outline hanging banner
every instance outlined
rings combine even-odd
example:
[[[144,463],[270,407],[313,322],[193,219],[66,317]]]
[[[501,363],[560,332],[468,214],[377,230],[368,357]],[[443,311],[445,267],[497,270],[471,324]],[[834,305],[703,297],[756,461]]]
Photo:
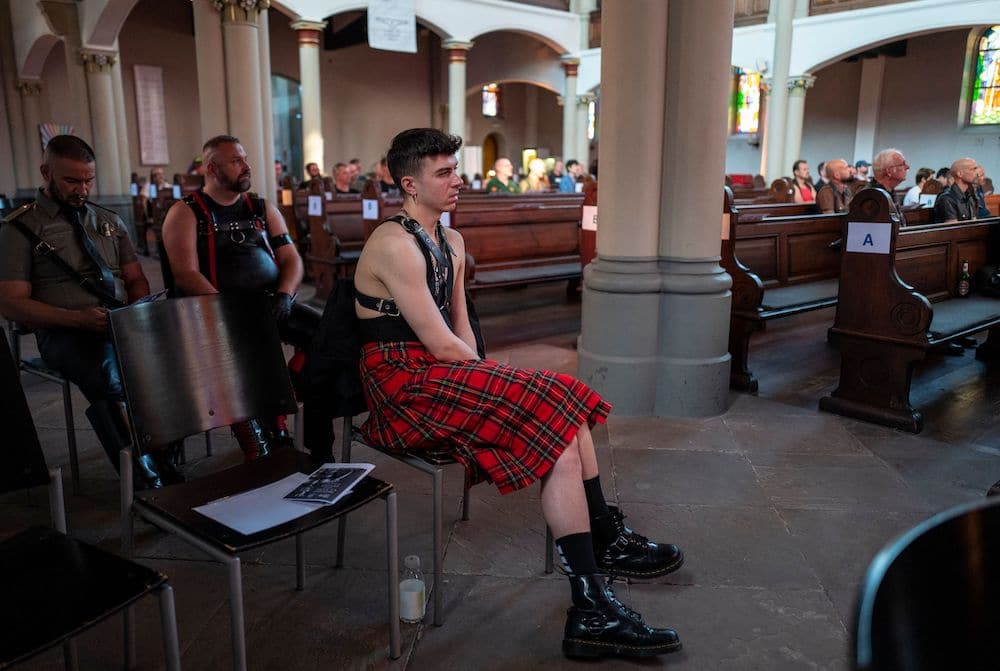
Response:
[[[417,53],[416,38],[415,0],[370,0],[368,8],[368,22],[367,26],[369,46],[374,49],[412,53]]]
[[[140,164],[145,165],[168,165],[169,158],[162,68],[157,66],[134,65],[137,122],[140,148]]]

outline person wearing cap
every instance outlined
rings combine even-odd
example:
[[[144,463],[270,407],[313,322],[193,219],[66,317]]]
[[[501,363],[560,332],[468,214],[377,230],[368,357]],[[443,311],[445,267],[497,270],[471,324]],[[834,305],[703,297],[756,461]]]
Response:
[[[872,164],[862,159],[857,161],[854,166],[856,170],[856,181],[863,182],[870,181],[871,178],[870,171]]]

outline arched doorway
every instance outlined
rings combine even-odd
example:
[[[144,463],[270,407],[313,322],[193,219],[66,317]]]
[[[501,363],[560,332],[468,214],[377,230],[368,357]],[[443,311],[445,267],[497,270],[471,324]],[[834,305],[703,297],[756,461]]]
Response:
[[[482,169],[481,174],[485,177],[492,168],[499,155],[499,141],[496,133],[490,133],[484,139],[482,145]]]

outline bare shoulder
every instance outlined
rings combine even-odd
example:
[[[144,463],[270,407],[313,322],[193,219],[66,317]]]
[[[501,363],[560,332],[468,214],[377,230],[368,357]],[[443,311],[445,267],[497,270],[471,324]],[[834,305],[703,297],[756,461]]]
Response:
[[[175,220],[179,222],[190,221],[194,221],[195,217],[194,213],[189,205],[182,200],[178,200],[171,206],[166,215],[164,223],[166,224],[168,220]]]
[[[450,227],[443,227],[447,241],[454,248],[460,250],[464,250],[464,240],[460,232]]]

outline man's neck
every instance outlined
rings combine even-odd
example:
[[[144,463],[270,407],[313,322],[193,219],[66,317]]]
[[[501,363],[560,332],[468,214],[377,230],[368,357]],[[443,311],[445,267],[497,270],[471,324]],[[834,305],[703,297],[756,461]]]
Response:
[[[441,212],[424,206],[414,202],[411,197],[405,197],[403,204],[402,209],[406,215],[418,222],[425,231],[433,237],[437,222],[441,216]]]
[[[971,184],[965,182],[961,180],[954,180],[954,184],[962,193],[966,193],[971,187]]]
[[[831,179],[827,182],[836,190],[842,192],[845,188],[845,184],[838,180]]]
[[[509,176],[504,177],[497,175],[497,179],[506,186],[509,182],[510,178]]]
[[[241,195],[239,192],[235,192],[223,187],[215,182],[209,182],[204,187],[204,192],[213,200],[218,204],[226,206],[231,205],[237,201]]]

